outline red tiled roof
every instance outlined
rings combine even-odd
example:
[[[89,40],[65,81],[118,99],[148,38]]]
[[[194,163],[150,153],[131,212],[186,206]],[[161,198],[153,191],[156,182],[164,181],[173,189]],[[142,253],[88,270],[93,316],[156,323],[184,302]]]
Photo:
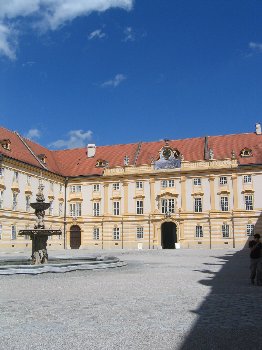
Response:
[[[65,176],[98,175],[102,175],[103,168],[96,167],[97,160],[103,160],[108,162],[110,167],[123,166],[124,162],[124,158],[127,154],[130,160],[129,164],[134,165],[151,164],[152,160],[158,159],[160,149],[165,145],[164,141],[127,144],[104,146],[97,146],[94,158],[88,158],[86,147],[82,148],[64,150],[52,151],[30,140],[23,138],[27,145],[36,156],[43,153],[47,156],[45,165],[49,171]],[[231,158],[233,150],[234,151],[240,165],[253,164],[262,164],[262,135],[258,135],[254,133],[232,135],[212,136],[208,136],[208,147],[213,149],[215,159],[220,159]],[[11,143],[11,151],[5,150],[0,146],[0,153],[21,161],[43,168],[34,156],[23,143],[17,134],[4,128],[0,128],[0,140],[6,139],[10,139]],[[204,160],[204,153],[205,137],[172,140],[168,142],[169,146],[183,154],[185,161]],[[252,157],[244,158],[240,157],[240,153],[243,148],[248,148],[252,150]]]
[[[0,153],[12,158],[16,159],[29,164],[40,167],[40,164],[30,152],[20,139],[16,133],[9,130],[1,127],[0,130],[0,138],[1,140],[5,139],[9,139],[11,143],[11,150],[9,151],[0,146]]]
[[[87,158],[87,152],[86,148],[82,148],[57,151],[53,151],[55,157],[59,164],[60,168],[64,175],[69,176],[89,175],[93,174],[97,174],[102,175],[104,169],[96,167],[97,160],[104,160],[108,162],[110,167],[123,166],[124,162],[124,158],[127,154],[130,160],[130,164],[132,164],[137,150],[138,144],[127,144],[107,146],[100,146],[96,147],[96,152],[94,158]]]

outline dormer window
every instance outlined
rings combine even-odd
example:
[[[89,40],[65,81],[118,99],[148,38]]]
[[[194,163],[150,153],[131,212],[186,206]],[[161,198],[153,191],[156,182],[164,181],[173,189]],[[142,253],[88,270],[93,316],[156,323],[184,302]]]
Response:
[[[106,160],[98,159],[96,163],[96,167],[105,167],[109,164],[108,163]]]
[[[253,156],[252,151],[252,150],[248,148],[245,148],[241,150],[240,155],[242,157],[251,157]]]
[[[45,164],[46,164],[46,162],[47,158],[45,154],[40,154],[37,156],[40,161]]]
[[[11,141],[8,139],[2,139],[4,140],[0,140],[0,143],[3,148],[4,149],[10,151],[11,151]]]

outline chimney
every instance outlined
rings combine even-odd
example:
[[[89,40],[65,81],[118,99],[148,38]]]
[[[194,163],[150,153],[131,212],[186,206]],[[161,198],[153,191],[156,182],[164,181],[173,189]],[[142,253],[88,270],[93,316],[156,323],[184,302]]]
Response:
[[[256,133],[257,135],[261,135],[261,124],[260,123],[256,123]]]
[[[88,144],[87,147],[87,157],[90,158],[94,157],[96,152],[96,145],[94,144]]]

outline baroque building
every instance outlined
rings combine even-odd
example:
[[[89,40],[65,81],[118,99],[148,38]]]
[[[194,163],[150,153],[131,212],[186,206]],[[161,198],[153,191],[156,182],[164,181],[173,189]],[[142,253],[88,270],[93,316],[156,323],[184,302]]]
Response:
[[[43,183],[45,198],[52,204],[46,215],[46,226],[55,229],[62,229],[63,237],[49,239],[48,244],[49,248],[132,249],[205,248],[239,248],[245,246],[249,236],[262,230],[262,144],[261,125],[257,123],[255,133],[202,137],[177,140],[169,140],[107,146],[97,146],[91,143],[84,148],[52,151],[18,134],[4,128],[0,128],[0,250],[23,249],[31,245],[29,237],[18,237],[19,230],[34,226],[34,214],[30,204],[35,198],[39,183]]]

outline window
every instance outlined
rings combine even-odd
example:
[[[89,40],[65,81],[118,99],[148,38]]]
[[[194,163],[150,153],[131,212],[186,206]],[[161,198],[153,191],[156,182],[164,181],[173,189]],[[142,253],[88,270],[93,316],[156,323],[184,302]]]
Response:
[[[12,209],[13,210],[17,210],[17,195],[18,197],[17,193],[13,193]]]
[[[202,212],[202,198],[195,198],[194,209],[195,212]]]
[[[245,148],[241,150],[240,155],[242,157],[251,157],[253,156],[252,151],[251,149]]]
[[[113,201],[113,215],[120,215],[120,203],[119,201],[115,201],[114,203]]]
[[[144,238],[144,234],[143,227],[137,227],[137,239],[143,239]]]
[[[174,187],[175,183],[174,184],[174,180],[162,180],[161,183],[161,187],[164,188],[170,187]]]
[[[245,195],[245,210],[253,210],[253,195]]]
[[[100,202],[94,202],[93,205],[93,215],[95,216],[99,216],[100,214]]]
[[[93,231],[93,239],[95,240],[99,240],[99,228],[94,228]]]
[[[81,185],[72,185],[71,188],[71,192],[73,193],[77,193],[81,192],[82,188]],[[60,190],[61,192],[61,189]]]
[[[194,178],[193,181],[194,186],[201,186],[201,178]]]
[[[4,174],[4,168],[1,168],[0,166],[0,178],[3,178]]]
[[[254,235],[254,224],[247,224],[246,229],[247,236],[251,236]]]
[[[2,238],[2,224],[0,224],[0,241]]]
[[[197,225],[196,228],[196,238],[202,238],[203,236],[203,227],[199,225]]]
[[[119,190],[120,188],[120,184],[118,183],[113,183],[113,190]]]
[[[136,203],[136,213],[139,214],[143,214],[143,202],[142,200],[138,200]]]
[[[114,227],[113,232],[113,239],[115,240],[119,240],[120,238],[120,229],[118,227]]]
[[[100,185],[98,184],[94,184],[93,187],[93,191],[95,192],[99,192],[100,190]]]
[[[50,182],[50,191],[53,192],[54,190],[54,183],[52,182]]]
[[[161,211],[163,214],[170,213],[174,213],[175,211],[175,203],[174,199],[162,199]]]
[[[50,201],[49,214],[49,215],[53,215],[54,209],[54,202],[52,201]]]
[[[63,204],[61,201],[59,204],[59,216],[62,216],[63,214]]]
[[[61,183],[59,187],[59,192],[62,192],[63,188],[63,185]]]
[[[228,183],[227,178],[228,177],[223,176],[221,178],[220,176],[219,183],[220,185],[224,185]]]
[[[30,186],[31,184],[31,176],[29,175],[27,175],[27,185]]]
[[[29,212],[30,210],[30,196],[26,196],[26,211]]]
[[[222,234],[223,238],[229,238],[229,225],[227,224],[223,224],[222,227]]]
[[[17,226],[13,225],[11,227],[11,240],[15,240],[16,238],[16,227]]]
[[[18,182],[18,172],[16,171],[14,171],[13,178],[13,182]]]
[[[81,216],[81,203],[73,203],[71,204],[70,205],[70,216],[73,217],[77,217]]]
[[[136,189],[143,189],[143,182],[141,181],[137,181],[136,184]]]
[[[221,197],[220,200],[221,207],[221,211],[227,211],[229,210],[228,197]]]
[[[252,183],[252,179],[251,175],[244,175],[243,180],[244,184],[248,184]]]
[[[3,209],[3,205],[4,203],[3,204],[4,200],[3,202],[4,198],[4,191],[0,191],[0,209]]]

